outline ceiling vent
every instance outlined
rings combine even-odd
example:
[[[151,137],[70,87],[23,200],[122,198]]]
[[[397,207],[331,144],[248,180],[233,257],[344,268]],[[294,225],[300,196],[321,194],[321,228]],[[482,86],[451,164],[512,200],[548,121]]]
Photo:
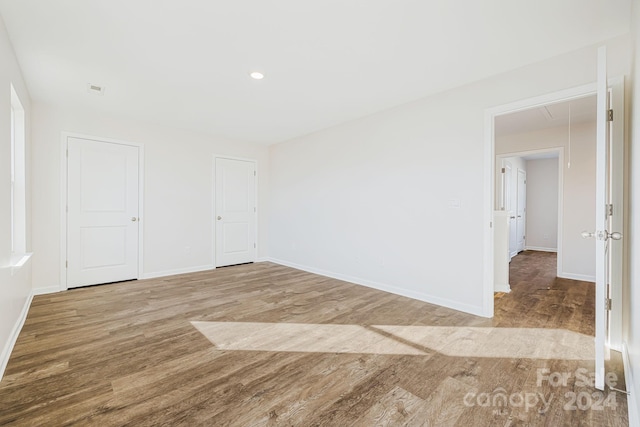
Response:
[[[87,85],[87,91],[95,95],[102,96],[104,93],[105,88],[106,87],[98,85],[89,83]]]

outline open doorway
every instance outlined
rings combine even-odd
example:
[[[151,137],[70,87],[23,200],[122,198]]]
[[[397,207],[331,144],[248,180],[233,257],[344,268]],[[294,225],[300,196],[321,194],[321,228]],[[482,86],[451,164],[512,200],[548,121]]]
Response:
[[[594,258],[594,242],[580,238],[580,231],[592,228],[595,218],[595,180],[596,98],[595,94],[539,106],[495,117],[495,163],[496,167],[495,210],[507,211],[509,226],[509,260],[525,251],[557,252],[556,271],[558,277],[586,281],[595,281]]]
[[[484,304],[489,315],[494,314],[495,293],[500,292],[504,282],[508,293],[509,283],[501,281],[503,277],[508,276],[509,250],[503,250],[502,238],[499,233],[505,234],[507,215],[500,208],[500,177],[497,173],[500,165],[497,157],[500,134],[496,131],[500,117],[521,112],[545,114],[538,109],[590,97],[597,91],[594,83],[486,109],[485,118],[485,161],[488,166],[485,189],[487,205],[486,217],[490,226],[486,232],[486,245],[488,262],[485,270],[484,293]],[[625,230],[623,212],[625,190],[624,185],[625,168],[624,155],[625,148],[624,129],[624,78],[619,77],[609,79],[609,96],[610,103],[608,132],[611,143],[609,160],[611,204],[606,205],[611,221],[611,229],[615,231]],[[608,256],[610,260],[609,283],[605,290],[605,302],[609,310],[609,342],[611,349],[620,351],[621,347],[622,315],[622,290],[624,255],[624,247],[619,241],[608,245]],[[596,228],[594,221],[583,228],[579,221],[569,221],[572,217],[566,210],[568,200],[579,201],[590,194],[580,191],[573,193],[562,191],[559,199],[558,253],[557,270],[562,274],[570,273],[567,261],[576,262],[575,253],[567,248],[569,233],[574,241],[583,243],[582,235],[593,236],[592,229]],[[538,152],[555,148],[559,149],[559,189],[566,189],[567,170],[575,170],[578,158],[583,152],[575,147],[580,136],[576,126],[567,127],[566,139],[555,146],[546,139],[537,139],[541,145]],[[506,155],[531,155],[531,150],[523,148],[524,139],[515,138]],[[587,211],[574,211],[573,216],[577,218],[584,217]],[[584,280],[583,277],[567,275],[568,278]],[[516,132],[511,135],[526,133]],[[560,221],[561,214],[565,220]],[[578,184],[577,189],[583,188]]]

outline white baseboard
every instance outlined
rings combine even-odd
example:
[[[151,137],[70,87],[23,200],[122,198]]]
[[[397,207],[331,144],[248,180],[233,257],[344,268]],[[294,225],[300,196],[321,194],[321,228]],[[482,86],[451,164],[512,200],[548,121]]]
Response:
[[[511,290],[510,285],[511,284],[506,283],[508,284],[494,284],[494,292],[497,292],[510,293]]]
[[[200,272],[210,270],[217,268],[212,264],[211,265],[207,265],[170,270],[167,270],[158,272],[144,273],[140,279],[149,279],[168,276],[183,274]]]
[[[558,274],[558,277],[568,279],[582,281],[591,282],[595,282],[595,276],[586,275],[570,273],[563,272],[560,274]]]
[[[629,394],[627,396],[627,401],[629,422],[629,426],[640,426],[640,409],[637,404],[637,400],[635,397],[635,389],[633,379],[633,374],[626,342],[622,342],[622,356],[623,360],[626,389]]]
[[[258,263],[263,262],[267,262],[271,260],[267,257],[260,257],[256,259],[255,262]]]
[[[274,263],[319,275],[336,279],[402,296],[445,307],[482,317],[487,317],[484,312],[482,307],[459,303],[455,301],[401,288],[395,286],[337,273],[273,258],[268,258],[267,260]]]
[[[545,252],[557,253],[558,252],[557,248],[551,248],[532,246],[526,246],[525,249],[526,250],[538,251]]]
[[[32,291],[28,296],[19,317],[16,321],[9,337],[0,356],[0,380],[3,376],[13,349],[23,326],[27,316],[34,295]]]
[[[32,290],[32,294],[35,296],[36,295],[42,295],[56,293],[61,291],[61,290],[59,286],[48,286],[50,287],[46,287],[36,288]]]

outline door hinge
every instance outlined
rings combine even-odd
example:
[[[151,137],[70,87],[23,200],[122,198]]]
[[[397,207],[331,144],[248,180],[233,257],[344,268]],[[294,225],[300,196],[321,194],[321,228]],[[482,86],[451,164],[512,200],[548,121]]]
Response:
[[[607,311],[611,311],[612,306],[612,302],[611,298],[605,298],[605,310]]]
[[[611,122],[614,120],[614,113],[613,109],[609,109],[608,112],[608,121]]]
[[[504,173],[502,174],[506,173],[506,168],[503,167],[501,170],[501,173]]]
[[[613,216],[614,212],[614,208],[613,204],[607,204],[606,207],[606,214],[609,216]]]
[[[257,173],[254,169],[254,176],[257,176]]]
[[[65,261],[65,268],[68,268],[68,261],[69,260]]]
[[[254,241],[254,248],[256,248],[256,243]]]

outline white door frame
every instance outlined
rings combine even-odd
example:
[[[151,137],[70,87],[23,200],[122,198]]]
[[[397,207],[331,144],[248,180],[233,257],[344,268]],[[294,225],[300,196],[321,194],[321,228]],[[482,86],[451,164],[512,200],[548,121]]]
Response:
[[[138,170],[138,206],[139,220],[143,223],[138,228],[138,266],[137,279],[143,278],[143,234],[144,214],[143,210],[144,190],[144,146],[143,144],[71,132],[61,131],[60,180],[60,259],[59,263],[60,269],[60,281],[59,290],[63,291],[68,289],[67,282],[67,210],[68,190],[67,181],[68,168],[67,155],[68,139],[73,138],[86,139],[98,142],[116,144],[136,147],[139,149]]]
[[[522,252],[526,250],[526,224],[527,220],[526,211],[526,196],[527,192],[526,188],[527,174],[526,170],[521,169],[517,167],[517,176],[516,183],[517,187],[516,194],[516,221],[517,243],[516,241],[518,253]],[[520,237],[518,231],[518,219],[520,216],[520,205],[523,200],[524,204],[521,217],[522,230],[522,246],[520,246]],[[524,198],[521,193],[520,182],[521,175],[524,175],[524,179],[522,185],[524,189]]]
[[[484,221],[486,225],[484,231],[484,247],[483,262],[484,267],[483,288],[483,315],[487,317],[493,317],[494,313],[494,250],[493,227],[493,212],[495,205],[495,117],[528,109],[584,97],[596,94],[597,89],[596,82],[530,98],[524,99],[490,108],[485,110],[484,125],[485,132],[484,137],[484,158],[485,170],[483,183],[484,189]],[[624,76],[608,79],[609,87],[621,85],[624,90]],[[624,100],[615,100],[614,110],[620,111],[619,116],[624,117]],[[612,319],[612,324],[621,324],[621,310],[611,311]],[[616,349],[617,343],[612,338],[612,348]],[[621,128],[617,132],[624,132]]]
[[[496,155],[496,160],[503,160],[510,157],[524,157],[532,155],[547,153],[556,153],[558,156],[558,216],[557,239],[557,276],[562,278],[562,247],[563,215],[563,200],[564,162],[564,147],[554,147],[550,148],[505,153]]]
[[[216,191],[216,158],[251,162],[254,164],[256,175],[254,182],[255,188],[255,199],[256,215],[254,215],[254,224],[256,248],[255,255],[255,263],[260,259],[258,255],[260,246],[259,241],[258,213],[260,208],[258,202],[259,200],[258,183],[260,175],[258,160],[254,158],[248,158],[224,155],[214,154],[212,161],[212,211],[211,219],[212,223],[212,263],[215,269],[217,264],[216,259],[217,255],[216,250],[216,241],[217,237],[216,232],[216,206],[217,202]]]

